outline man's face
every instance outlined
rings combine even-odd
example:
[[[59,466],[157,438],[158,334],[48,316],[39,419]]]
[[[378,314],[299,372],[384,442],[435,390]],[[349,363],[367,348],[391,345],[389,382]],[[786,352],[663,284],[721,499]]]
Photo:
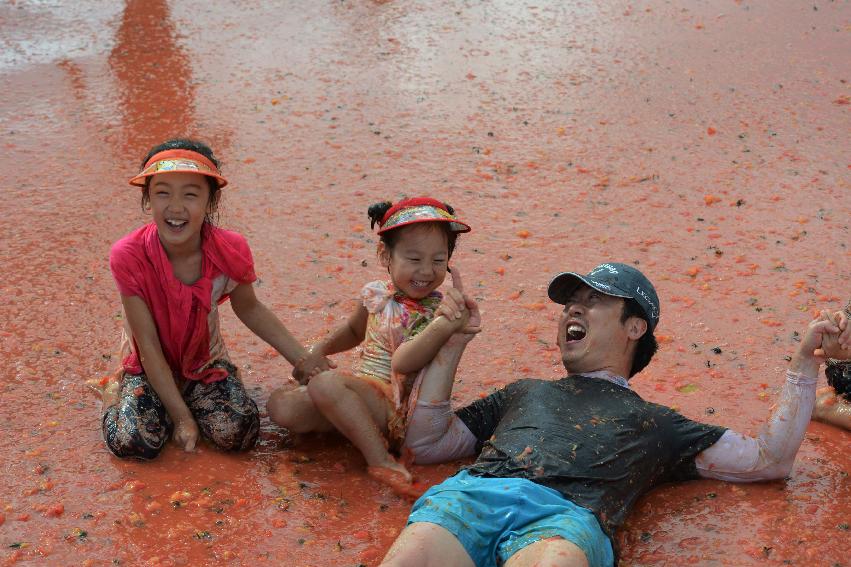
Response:
[[[629,321],[621,323],[624,303],[624,299],[606,295],[582,284],[571,293],[566,302],[559,323],[557,340],[565,368],[571,373],[589,372],[599,370],[610,370],[620,373],[626,360],[627,371],[631,364],[629,349]]]

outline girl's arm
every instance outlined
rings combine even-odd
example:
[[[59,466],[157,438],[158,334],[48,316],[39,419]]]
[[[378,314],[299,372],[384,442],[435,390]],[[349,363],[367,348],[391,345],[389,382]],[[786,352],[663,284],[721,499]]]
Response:
[[[121,295],[125,315],[138,350],[139,359],[149,383],[161,400],[175,425],[174,440],[187,451],[193,450],[199,435],[198,428],[175,383],[172,372],[163,354],[155,323],[146,303],[139,296],[127,296]]]
[[[463,285],[460,272],[456,266],[451,273],[453,287],[447,290],[443,301],[437,310],[437,316],[415,337],[399,346],[393,354],[391,361],[392,370],[398,373],[405,374],[417,372],[434,359],[441,347],[458,331],[465,328],[471,317],[471,313],[467,306],[468,299],[463,294]],[[481,325],[477,310],[473,326]]]
[[[294,365],[307,356],[307,351],[293,336],[273,313],[261,302],[257,299],[252,284],[239,284],[230,294],[231,305],[238,318],[256,335],[278,351],[287,361]]]
[[[329,362],[326,356],[350,350],[363,342],[365,336],[368,316],[368,312],[363,305],[358,305],[356,309],[349,317],[346,322],[335,329],[323,340],[315,344],[308,349],[308,354],[295,367],[293,371],[293,377],[298,381],[303,384],[316,374],[328,368],[330,363],[331,368],[337,367],[333,363]]]
[[[365,337],[368,315],[367,309],[360,303],[349,317],[346,322],[335,329],[323,340],[312,347],[311,350],[325,356],[327,356],[350,350],[362,343]]]
[[[469,318],[469,311],[464,311],[461,317],[452,321],[441,315],[432,320],[421,332],[412,339],[400,345],[392,355],[391,366],[394,372],[405,374],[417,372],[433,360],[438,352],[454,333],[465,327]]]

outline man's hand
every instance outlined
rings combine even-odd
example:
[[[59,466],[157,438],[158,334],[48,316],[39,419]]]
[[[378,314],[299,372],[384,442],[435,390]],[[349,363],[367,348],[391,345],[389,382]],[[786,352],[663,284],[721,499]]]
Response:
[[[830,333],[823,336],[820,348],[816,350],[816,354],[823,357],[841,360],[847,360],[851,359],[851,325],[848,325],[848,314],[843,311],[835,312],[831,317],[832,321],[836,324],[839,329],[839,334],[834,334]]]
[[[821,347],[825,337],[832,335],[839,335],[840,329],[828,311],[823,310],[820,315],[810,322],[802,337],[797,350],[790,363],[789,370],[812,376],[817,376],[818,368],[825,360],[825,356]]]
[[[302,385],[307,383],[314,376],[326,370],[333,369],[337,367],[336,363],[326,357],[319,346],[315,345],[307,350],[307,355],[298,361],[294,366],[292,373],[293,378],[297,380]]]
[[[173,441],[187,452],[194,451],[199,435],[199,429],[194,419],[189,416],[176,421],[173,436]]]

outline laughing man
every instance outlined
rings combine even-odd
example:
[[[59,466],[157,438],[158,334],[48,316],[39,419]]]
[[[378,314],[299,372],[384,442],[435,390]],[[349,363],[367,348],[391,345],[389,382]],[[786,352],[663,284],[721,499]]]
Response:
[[[810,323],[789,365],[778,404],[757,439],[721,427],[695,422],[664,406],[646,401],[630,389],[629,379],[648,364],[658,347],[653,333],[659,319],[659,299],[651,282],[633,266],[606,262],[585,275],[569,272],[557,274],[548,287],[549,298],[565,306],[558,325],[558,343],[567,377],[554,381],[523,379],[452,413],[448,402],[458,362],[472,334],[456,334],[430,366],[406,440],[418,462],[441,462],[478,454],[474,463],[425,493],[414,505],[407,524],[381,564],[389,566],[609,566],[615,564],[614,535],[640,496],[660,483],[703,477],[743,483],[779,479],[789,474],[812,411],[819,368],[824,360],[819,349],[825,336],[851,344],[851,325],[843,332],[826,313]],[[479,324],[475,303],[459,294],[456,301],[469,307],[470,324]]]

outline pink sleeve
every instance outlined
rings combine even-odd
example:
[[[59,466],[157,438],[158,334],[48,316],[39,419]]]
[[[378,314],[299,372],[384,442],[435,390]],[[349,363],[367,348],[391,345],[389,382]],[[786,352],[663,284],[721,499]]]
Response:
[[[214,260],[219,266],[222,272],[232,279],[242,284],[252,283],[257,279],[251,250],[245,237],[241,234],[236,232],[218,228],[214,228],[209,235],[213,248]]]
[[[814,403],[817,378],[787,370],[787,379],[782,391],[780,400],[757,439],[727,430],[717,442],[699,454],[695,460],[698,472],[702,477],[737,482],[750,482],[783,478],[791,472],[795,457],[809,423]]]
[[[445,462],[475,454],[476,438],[466,425],[457,417],[451,409],[449,401],[434,403],[418,401],[408,426],[405,445],[413,453],[415,464],[428,464]]]
[[[120,294],[126,296],[142,296],[142,289],[138,278],[141,277],[141,271],[137,256],[134,252],[133,243],[126,237],[113,244],[111,249],[109,259],[110,269]]]

